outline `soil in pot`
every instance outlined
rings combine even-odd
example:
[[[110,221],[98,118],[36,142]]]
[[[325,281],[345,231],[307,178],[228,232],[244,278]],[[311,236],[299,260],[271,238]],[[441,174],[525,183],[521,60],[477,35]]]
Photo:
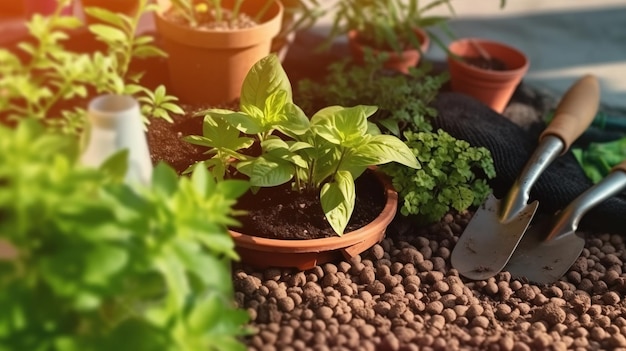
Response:
[[[505,62],[496,58],[487,58],[479,56],[472,57],[467,56],[463,57],[464,62],[481,69],[495,71],[506,71],[507,69]]]
[[[246,210],[248,215],[238,218],[243,226],[236,231],[250,235],[274,239],[313,239],[337,236],[325,218],[317,190],[300,193],[291,189],[291,185],[288,183],[278,187],[263,188],[256,194],[248,193],[241,198],[238,203],[238,209]],[[373,221],[382,211],[386,200],[383,187],[372,171],[368,170],[356,180],[356,196],[355,209],[346,229],[346,233],[362,227]]]

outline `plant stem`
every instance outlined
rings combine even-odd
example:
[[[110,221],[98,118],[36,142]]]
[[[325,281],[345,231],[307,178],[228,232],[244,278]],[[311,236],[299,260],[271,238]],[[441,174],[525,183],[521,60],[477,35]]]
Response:
[[[272,4],[273,4],[275,0],[266,0],[265,4],[264,5],[257,15],[256,15],[254,19],[259,25],[261,22],[261,21],[269,9]]]

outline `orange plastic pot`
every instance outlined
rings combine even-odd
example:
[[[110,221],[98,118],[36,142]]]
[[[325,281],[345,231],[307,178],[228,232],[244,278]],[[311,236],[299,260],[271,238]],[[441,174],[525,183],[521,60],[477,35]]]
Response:
[[[249,70],[256,62],[270,53],[271,41],[279,32],[283,13],[283,4],[276,0],[265,14],[260,25],[250,28],[228,31],[203,30],[172,22],[164,15],[170,7],[163,7],[155,13],[156,30],[162,39],[164,49],[168,55],[167,61],[170,84],[173,93],[183,102],[193,104],[205,104],[216,105],[233,101],[239,97],[243,81]],[[253,17],[260,11],[266,1],[244,1],[240,10]],[[234,1],[221,1],[224,8],[232,8]]]
[[[383,52],[390,56],[384,63],[384,67],[406,74],[409,72],[409,68],[417,66],[421,58],[421,54],[427,51],[430,45],[430,40],[426,32],[421,29],[417,28],[413,31],[418,37],[421,43],[420,49],[409,49],[405,50],[400,54],[394,51],[384,51],[376,49],[370,47],[376,55]],[[356,62],[363,63],[365,54],[365,47],[369,47],[363,43],[363,42],[358,31],[354,30],[348,31],[348,42],[351,54]]]
[[[379,180],[383,183],[385,192],[386,202],[382,211],[375,220],[363,227],[354,231],[346,233],[342,236],[305,240],[286,240],[262,238],[244,234],[231,230],[230,233],[234,241],[242,262],[261,268],[274,267],[285,267],[306,270],[327,262],[344,259],[349,259],[363,252],[382,240],[385,236],[386,228],[393,219],[397,211],[398,195],[387,178],[381,174],[376,173]]]
[[[473,97],[487,105],[497,112],[502,113],[509,101],[516,88],[529,68],[529,60],[522,52],[515,48],[498,42],[481,39],[468,38],[452,42],[448,47],[450,53],[447,59],[450,76],[451,90],[462,93]],[[507,69],[503,71],[484,69],[468,64],[457,57],[479,57],[480,47],[493,58],[502,61]]]

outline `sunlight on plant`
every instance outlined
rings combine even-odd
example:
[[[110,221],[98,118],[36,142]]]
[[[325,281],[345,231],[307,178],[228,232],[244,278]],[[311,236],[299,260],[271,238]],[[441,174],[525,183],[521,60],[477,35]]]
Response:
[[[17,252],[12,258],[0,257],[0,305],[4,306],[0,318],[0,350],[172,350],[246,350],[240,338],[250,332],[244,327],[249,318],[247,312],[236,308],[230,270],[231,261],[238,258],[227,227],[236,226],[234,203],[248,188],[247,182],[239,180],[217,182],[204,168],[197,168],[190,177],[179,178],[173,169],[163,163],[156,167],[150,187],[129,186],[124,183],[127,152],[113,156],[122,160],[107,162],[98,170],[77,165],[78,140],[48,130],[38,120],[20,119],[15,128],[0,127],[0,231]]]
[[[240,112],[217,109],[212,109],[199,113],[205,116],[203,136],[190,136],[183,139],[193,144],[208,147],[209,160],[199,164],[209,168],[218,179],[227,178],[237,172],[248,177],[252,187],[273,187],[292,181],[296,191],[314,191],[320,194],[322,207],[327,219],[337,234],[342,234],[352,214],[355,198],[355,179],[371,166],[393,162],[398,162],[408,167],[420,168],[410,149],[397,137],[381,134],[377,127],[366,120],[376,112],[377,107],[362,105],[352,107],[330,106],[319,110],[309,119],[299,107],[293,103],[291,84],[276,55],[272,53],[255,64],[244,80],[240,102]],[[248,150],[254,146],[258,147],[258,152]],[[198,167],[192,164],[188,171]]]
[[[87,8],[86,12],[103,23],[90,25],[89,30],[107,47],[102,52],[84,53],[71,51],[63,44],[71,38],[69,33],[83,25],[77,17],[59,15],[64,3],[60,3],[55,14],[48,16],[34,15],[27,24],[29,32],[35,41],[24,41],[18,44],[19,52],[14,53],[7,49],[0,49],[0,103],[1,119],[12,120],[27,117],[33,117],[44,121],[51,126],[71,134],[78,134],[85,127],[86,113],[80,102],[95,94],[130,94],[139,99],[145,117],[158,117],[170,120],[170,113],[184,113],[176,103],[177,98],[165,94],[165,86],[159,86],[154,92],[140,83],[143,73],[130,72],[131,60],[165,56],[163,52],[154,45],[154,37],[146,35],[136,35],[139,20],[144,11],[139,11],[133,18],[98,8]],[[140,8],[153,12],[156,5],[148,5],[146,0],[140,0]]]

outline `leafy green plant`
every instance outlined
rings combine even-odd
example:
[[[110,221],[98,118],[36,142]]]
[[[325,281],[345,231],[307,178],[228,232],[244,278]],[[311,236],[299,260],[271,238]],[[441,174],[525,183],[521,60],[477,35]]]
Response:
[[[495,176],[495,170],[489,149],[481,147],[472,147],[465,141],[456,139],[441,129],[435,133],[406,131],[404,135],[407,144],[422,165],[421,169],[415,170],[390,164],[381,166],[380,170],[392,177],[392,183],[402,199],[401,213],[406,216],[415,215],[424,222],[430,222],[439,220],[451,209],[462,211],[473,205],[480,205],[491,190],[486,180]]]
[[[583,169],[588,178],[594,183],[598,183],[610,173],[613,167],[617,165],[626,158],[626,137],[607,142],[595,142],[591,143],[585,148],[573,147],[572,152]]]
[[[326,48],[339,34],[345,34],[352,30],[358,31],[364,43],[378,49],[385,50],[390,49],[397,52],[401,52],[408,46],[419,48],[421,44],[420,39],[414,31],[415,27],[424,29],[428,27],[445,23],[449,18],[441,16],[426,16],[429,10],[442,6],[447,6],[450,12],[454,12],[449,0],[442,0],[428,1],[424,4],[417,0],[404,1],[400,0],[346,0],[337,2],[331,10],[334,16],[333,22],[329,36],[325,44]]]
[[[227,22],[232,23],[238,21],[241,11],[241,6],[246,0],[235,0],[228,16],[226,15],[225,10],[222,4],[222,0],[171,0],[172,8],[192,27],[197,27],[208,22]],[[275,0],[266,0],[260,12],[255,14],[253,20],[259,23],[274,1]],[[260,1],[258,0],[247,0],[249,1]]]
[[[332,42],[338,35],[345,34],[352,30],[358,31],[361,38],[367,45],[380,50],[389,50],[400,52],[407,47],[420,48],[421,44],[420,39],[413,29],[420,28],[427,31],[429,36],[442,47],[445,48],[445,44],[433,33],[428,31],[429,27],[438,26],[446,31],[449,36],[453,36],[447,26],[449,17],[429,14],[435,9],[445,6],[451,15],[456,15],[451,0],[429,0],[425,1],[413,0],[338,0],[330,10],[333,15],[333,22],[329,36],[321,48],[328,48]],[[500,0],[500,7],[505,7],[506,0]]]
[[[190,177],[179,178],[171,167],[161,164],[155,168],[151,186],[129,186],[122,181],[125,170],[125,153],[118,154],[99,169],[83,168],[77,164],[78,141],[47,129],[38,120],[20,119],[15,129],[0,126],[0,230],[2,237],[0,256],[0,304],[4,307],[0,319],[0,350],[177,350],[245,350],[239,336],[246,334],[247,312],[235,308],[230,269],[231,261],[238,258],[226,227],[237,226],[232,207],[238,197],[248,189],[247,182],[239,180],[215,181],[205,169],[197,168]]]
[[[183,113],[182,109],[176,104],[177,99],[166,94],[164,85],[153,91],[139,83],[143,73],[131,72],[129,68],[132,60],[166,55],[153,44],[153,37],[145,35],[135,36],[142,10],[138,12],[133,18],[98,8],[88,8],[86,12],[103,22],[89,27],[98,40],[106,44],[105,50],[91,53],[82,53],[69,50],[63,43],[70,38],[68,32],[83,25],[77,17],[59,15],[61,9],[67,2],[61,1],[56,13],[47,17],[35,14],[27,24],[30,34],[36,40],[18,43],[19,53],[0,48],[0,109],[3,120],[30,117],[37,118],[68,133],[78,133],[84,126],[86,112],[79,102],[94,94],[131,94],[142,102],[142,111],[146,117],[160,117],[172,121],[168,113]],[[147,5],[147,0],[141,0],[140,7],[151,12],[155,5]]]
[[[401,136],[404,129],[409,128],[414,130],[429,131],[433,128],[427,120],[436,116],[436,110],[429,106],[443,85],[448,79],[448,73],[432,74],[432,66],[424,64],[418,68],[412,68],[407,77],[384,70],[385,55],[374,55],[370,52],[365,55],[365,65],[354,65],[347,59],[335,62],[329,66],[328,73],[320,82],[309,80],[300,80],[297,91],[297,103],[307,112],[315,109],[317,104],[328,105],[337,104],[343,106],[352,106],[366,102],[371,102],[380,108],[379,113],[370,119],[396,136]]]
[[[449,209],[464,210],[482,200],[489,191],[487,184],[483,179],[493,177],[493,161],[487,149],[471,148],[467,142],[456,139],[440,130],[433,133],[430,120],[437,118],[437,111],[430,105],[447,79],[447,73],[433,75],[428,64],[412,70],[408,76],[392,73],[383,69],[384,55],[375,56],[366,54],[365,65],[354,65],[346,60],[331,64],[328,75],[320,82],[309,80],[300,81],[297,97],[306,112],[317,104],[337,104],[349,106],[367,102],[380,106],[381,111],[370,119],[387,131],[402,138],[413,152],[422,166],[417,170],[391,165],[381,166],[381,170],[390,175],[402,202],[401,213],[405,215],[415,215],[425,221],[439,220]]]
[[[191,143],[208,147],[209,160],[203,163],[218,177],[225,177],[235,171],[248,177],[253,187],[269,187],[285,184],[293,179],[293,187],[299,191],[319,191],[322,208],[328,221],[338,235],[343,233],[354,208],[355,194],[354,180],[370,166],[392,162],[397,162],[412,168],[419,168],[414,156],[405,144],[397,137],[381,134],[374,124],[368,123],[367,118],[376,111],[377,107],[360,105],[353,107],[330,106],[319,110],[309,120],[300,108],[292,102],[292,92],[290,82],[276,55],[272,54],[255,63],[244,80],[240,102],[240,112],[216,109],[204,110],[205,118],[203,136],[189,136],[184,139]],[[246,150],[255,145],[259,152],[254,156]]]

